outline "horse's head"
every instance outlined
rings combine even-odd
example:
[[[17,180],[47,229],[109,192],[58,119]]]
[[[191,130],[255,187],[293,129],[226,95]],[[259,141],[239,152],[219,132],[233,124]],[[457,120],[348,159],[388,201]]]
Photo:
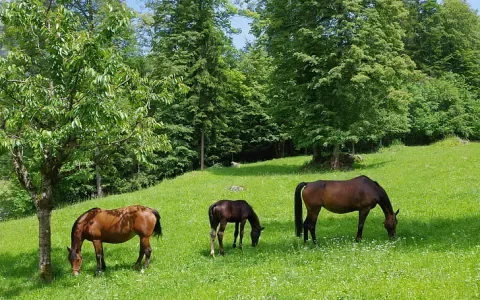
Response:
[[[82,263],[82,257],[80,252],[79,251],[78,253],[76,249],[72,249],[68,247],[67,246],[68,254],[69,252],[68,259],[71,264],[72,268],[72,273],[74,276],[78,276]]]
[[[252,245],[254,248],[258,243],[261,232],[264,228],[265,227],[257,227],[259,228],[252,229],[251,233]]]
[[[390,239],[394,239],[396,236],[396,227],[398,222],[396,217],[399,212],[399,210],[398,209],[395,213],[387,216],[384,223],[384,226],[388,233],[388,235]]]

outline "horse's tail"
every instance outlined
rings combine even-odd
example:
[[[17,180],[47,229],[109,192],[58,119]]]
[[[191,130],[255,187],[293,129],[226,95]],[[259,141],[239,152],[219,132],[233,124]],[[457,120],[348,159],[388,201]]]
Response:
[[[295,222],[296,232],[297,237],[301,237],[300,236],[302,232],[302,222],[303,218],[302,213],[303,213],[302,200],[302,189],[308,184],[304,182],[302,182],[297,185],[295,192],[294,205]]]
[[[215,203],[211,205],[210,206],[208,210],[209,219],[211,227],[212,229],[213,227],[213,223],[214,213],[214,209],[216,205],[216,203]]]
[[[160,215],[157,210],[153,209],[152,208],[152,213],[155,215],[156,219],[156,221],[154,229],[154,237],[155,235],[158,239],[159,236],[162,236],[162,229],[160,221]]]

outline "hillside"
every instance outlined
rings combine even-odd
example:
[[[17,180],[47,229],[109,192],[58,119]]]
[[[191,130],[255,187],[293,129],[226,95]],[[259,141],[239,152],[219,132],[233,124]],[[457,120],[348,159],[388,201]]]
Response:
[[[42,298],[109,299],[137,298],[188,299],[244,299],[383,298],[404,299],[408,298],[445,299],[480,298],[480,143],[458,143],[452,139],[429,146],[421,147],[393,146],[375,154],[362,154],[363,160],[354,170],[346,172],[313,171],[302,167],[311,157],[294,157],[244,165],[239,168],[216,168],[201,172],[192,172],[142,191],[88,201],[54,211],[52,218],[52,260],[54,264],[55,281],[46,287],[37,282],[37,219],[33,217],[0,223],[0,298],[38,299]],[[293,219],[293,192],[298,182],[322,179],[348,179],[362,174],[379,182],[389,195],[395,210],[400,209],[396,241],[390,242],[383,227],[383,214],[379,208],[373,209],[366,221],[362,242],[354,243],[358,213],[338,215],[322,209],[317,226],[318,247],[295,237]],[[73,279],[67,257],[66,246],[70,246],[70,233],[73,222],[80,214],[92,207],[113,208],[131,204],[141,204],[159,209],[164,233],[162,238],[152,240],[153,253],[150,268],[141,273],[131,269],[138,255],[138,238],[118,245],[104,244],[107,272],[95,278],[95,259],[92,243],[85,242],[82,251],[84,262],[80,276]],[[225,235],[225,257],[209,258],[209,226],[207,213],[208,205],[219,199],[245,199],[253,206],[265,228],[257,248],[251,248],[250,225],[245,226],[244,250],[232,249],[234,225],[229,223]],[[236,192],[229,190],[233,186],[240,186],[244,190]]]

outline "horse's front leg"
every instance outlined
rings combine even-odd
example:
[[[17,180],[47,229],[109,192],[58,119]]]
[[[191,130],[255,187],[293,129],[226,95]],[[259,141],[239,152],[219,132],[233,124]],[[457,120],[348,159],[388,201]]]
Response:
[[[240,237],[239,248],[242,249],[243,247],[242,243],[244,234],[244,229],[246,221],[247,220],[243,220],[241,223],[240,228]]]
[[[97,264],[96,271],[96,275],[98,275],[102,272],[101,271],[106,269],[106,265],[105,265],[103,249],[102,241],[98,240],[95,240],[91,243],[93,243],[95,249],[96,255],[96,260]]]
[[[140,245],[139,256],[136,262],[135,267],[135,268],[139,268],[144,255],[145,255],[145,268],[148,268],[150,260],[150,258],[152,250],[149,241],[150,237],[140,237]]]
[[[235,223],[234,239],[233,246],[231,247],[236,248],[236,242],[239,232],[239,222],[235,222]],[[241,238],[240,240],[240,248],[241,246]]]
[[[359,215],[358,228],[356,237],[355,241],[358,242],[362,239],[363,233],[364,224],[367,217],[370,211],[370,207],[359,211]]]
[[[219,230],[217,234],[219,243],[220,253],[222,255],[224,255],[224,250],[223,241],[224,233],[227,223],[226,221],[221,221]]]

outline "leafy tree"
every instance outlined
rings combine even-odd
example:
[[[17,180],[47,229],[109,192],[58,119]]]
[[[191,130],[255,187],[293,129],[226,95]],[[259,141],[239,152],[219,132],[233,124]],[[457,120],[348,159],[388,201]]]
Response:
[[[468,83],[478,89],[480,85],[480,18],[468,5],[464,0],[446,0],[441,4],[434,0],[423,1],[415,0],[405,0],[410,12],[410,16],[404,26],[407,32],[405,39],[406,50],[421,70],[431,76],[438,77],[447,72],[457,73],[465,77]]]
[[[270,85],[270,79],[273,69],[272,61],[262,46],[256,45],[247,45],[246,51],[242,52],[238,62],[237,73],[239,74],[237,81],[230,81],[238,83],[231,88],[231,94],[234,99],[233,104],[237,118],[237,122],[231,126],[238,129],[239,133],[238,137],[242,146],[242,152],[255,154],[265,149],[274,148],[275,153],[275,157],[283,156],[282,146],[285,141],[285,137],[283,137],[276,121],[273,117],[272,102],[268,96]]]
[[[153,135],[153,130],[160,125],[148,115],[149,101],[169,96],[153,93],[152,88],[164,85],[163,81],[147,81],[124,63],[119,50],[121,38],[118,34],[123,32],[129,26],[131,15],[124,5],[116,1],[105,1],[98,12],[106,17],[92,29],[82,29],[80,18],[61,4],[50,1],[33,0],[29,1],[10,1],[3,6],[0,15],[5,31],[2,40],[8,51],[8,56],[0,58],[0,132],[1,146],[8,149],[11,154],[16,175],[35,205],[39,224],[39,261],[40,277],[48,281],[52,279],[50,218],[54,205],[53,196],[61,179],[68,175],[69,166],[86,153],[92,153],[97,145],[108,145],[112,147],[127,142],[134,144],[135,155],[141,160],[145,160],[147,154],[156,149],[165,149],[168,145],[165,136]]]
[[[451,73],[445,73],[445,75],[439,78],[430,78],[426,77],[411,86],[411,92],[413,96],[413,100],[410,106],[411,132],[407,135],[412,143],[418,143],[435,141],[450,135],[456,135],[465,138],[478,138],[479,134],[478,130],[479,126],[480,106],[478,102],[475,98],[471,88],[460,75]]]
[[[291,135],[298,147],[316,147],[326,145],[333,146],[334,161],[333,167],[337,167],[339,148],[348,141],[355,141],[367,139],[379,139],[390,131],[405,132],[408,128],[407,112],[409,96],[402,89],[402,84],[406,81],[414,66],[411,60],[404,54],[400,21],[407,14],[401,1],[384,0],[380,1],[328,1],[289,2],[273,0],[266,2],[262,14],[266,36],[265,45],[274,59],[275,70],[274,89],[284,115],[293,121]],[[314,152],[314,159],[318,152]]]

